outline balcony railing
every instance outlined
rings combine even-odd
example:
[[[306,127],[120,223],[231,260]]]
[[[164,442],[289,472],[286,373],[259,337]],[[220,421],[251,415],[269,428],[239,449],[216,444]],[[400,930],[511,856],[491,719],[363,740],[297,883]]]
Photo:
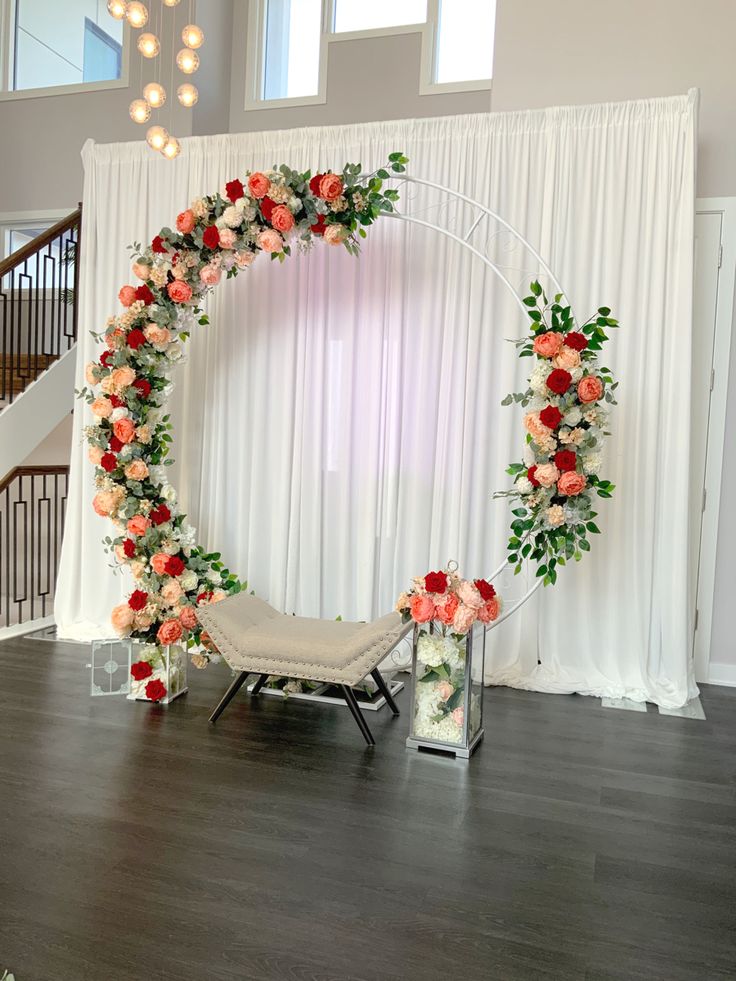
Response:
[[[54,362],[73,346],[77,335],[79,268],[79,247],[82,210],[78,209],[14,253],[0,262],[0,405],[7,405]]]

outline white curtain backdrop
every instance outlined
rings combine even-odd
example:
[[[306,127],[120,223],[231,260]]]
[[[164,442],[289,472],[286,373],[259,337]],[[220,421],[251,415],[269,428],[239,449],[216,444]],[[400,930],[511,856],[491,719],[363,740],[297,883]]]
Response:
[[[223,282],[210,302],[211,325],[194,334],[187,363],[177,370],[173,407],[177,487],[202,543],[222,556],[259,594],[280,609],[303,615],[365,619],[389,610],[411,576],[455,559],[468,576],[491,572],[504,556],[510,516],[506,501],[491,501],[492,490],[509,486],[504,466],[520,456],[524,436],[520,409],[499,406],[506,392],[523,386],[527,364],[507,341],[527,328],[512,298],[477,258],[436,233],[386,218],[371,229],[360,260],[324,246],[279,265],[264,258],[233,282]],[[167,163],[143,144],[86,145],[78,380],[97,347],[87,332],[102,327],[130,273],[125,245],[150,239],[196,196],[216,191],[231,177],[283,162],[300,169],[340,169],[347,160],[375,169],[393,149],[408,153],[411,173],[459,190],[497,210],[534,244],[556,272],[581,320],[605,302],[621,320],[604,359],[621,381],[605,469],[618,491],[600,510],[601,535],[580,564],[562,571],[559,582],[490,635],[487,680],[539,690],[625,696],[678,707],[696,692],[690,669],[687,598],[687,521],[690,322],[693,241],[695,94],[619,104],[185,139],[180,159]],[[112,528],[92,511],[93,475],[82,443],[86,406],[75,412],[76,436],[56,613],[62,637],[110,636],[109,611],[131,587],[122,575],[114,575],[99,542]],[[483,229],[472,240],[504,264],[518,285],[539,271],[496,230]],[[438,209],[438,198],[414,191],[406,207],[465,229],[469,212]]]

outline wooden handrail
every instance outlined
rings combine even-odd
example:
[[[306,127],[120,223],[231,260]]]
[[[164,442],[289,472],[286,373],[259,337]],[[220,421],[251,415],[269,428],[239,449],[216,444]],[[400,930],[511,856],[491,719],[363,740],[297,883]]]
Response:
[[[69,465],[38,465],[36,466],[19,466],[10,471],[0,482],[0,494],[18,477],[40,475],[54,475],[69,474]]]
[[[82,217],[82,204],[80,203],[78,208],[12,254],[0,262],[0,279],[12,270],[49,244],[60,235],[79,225]]]

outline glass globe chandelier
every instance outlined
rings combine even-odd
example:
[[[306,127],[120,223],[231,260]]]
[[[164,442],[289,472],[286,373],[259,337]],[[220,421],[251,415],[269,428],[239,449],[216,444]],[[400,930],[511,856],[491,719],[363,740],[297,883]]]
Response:
[[[198,102],[198,90],[196,86],[190,83],[184,83],[178,87],[177,92],[178,99],[181,105],[187,108],[193,107]]]
[[[169,139],[169,133],[163,126],[155,125],[149,128],[146,134],[146,141],[152,149],[161,151]]]
[[[148,10],[144,3],[134,0],[129,0],[126,7],[125,15],[128,22],[132,28],[139,29],[146,25],[148,18]]]
[[[160,151],[162,155],[168,159],[173,159],[179,155],[181,148],[180,143],[176,137],[170,136],[167,142]]]
[[[199,64],[199,57],[195,51],[188,48],[184,48],[178,52],[176,59],[176,63],[180,71],[186,74],[191,74],[197,71]]]
[[[194,24],[191,24],[184,27],[182,31],[182,40],[185,46],[191,49],[197,49],[204,43],[204,35],[200,27]]]
[[[108,0],[107,5],[107,10],[112,17],[117,20],[121,20],[125,18],[126,14],[127,4],[126,0]]]
[[[142,124],[148,121],[151,115],[151,108],[148,102],[144,99],[135,99],[130,103],[129,112],[130,117],[135,123]]]
[[[143,90],[143,96],[152,109],[160,108],[166,103],[166,92],[163,86],[157,82],[151,82],[146,85]]]
[[[146,58],[151,59],[157,57],[160,51],[160,43],[158,38],[152,33],[142,33],[139,37],[137,43],[137,47],[140,53]]]

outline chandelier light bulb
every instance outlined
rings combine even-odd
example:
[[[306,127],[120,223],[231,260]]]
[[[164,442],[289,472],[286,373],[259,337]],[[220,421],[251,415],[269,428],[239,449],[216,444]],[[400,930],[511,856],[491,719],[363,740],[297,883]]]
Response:
[[[142,28],[148,22],[148,10],[144,3],[135,0],[131,0],[127,4],[125,14],[129,24],[136,29]]]
[[[177,138],[171,136],[161,150],[161,154],[168,159],[173,159],[179,155],[181,148],[180,143]]]
[[[138,37],[137,47],[141,54],[146,58],[151,59],[156,57],[160,51],[160,43],[158,38],[152,33],[143,33]]]
[[[142,124],[148,121],[151,115],[151,110],[150,106],[145,99],[136,99],[131,102],[129,108],[129,114],[131,119],[138,124]]]
[[[126,0],[108,0],[107,5],[107,10],[112,17],[117,20],[121,20],[125,18],[127,5]]]
[[[151,82],[146,85],[143,90],[143,95],[145,99],[152,108],[160,108],[166,103],[166,92],[163,86],[156,82]]]
[[[169,139],[169,135],[166,129],[159,125],[154,125],[149,128],[146,135],[146,141],[152,149],[159,151],[163,149]]]
[[[179,0],[163,0],[164,5],[168,7],[175,7],[181,1]]]
[[[184,27],[182,31],[182,41],[188,48],[195,49],[200,48],[204,41],[204,35],[202,29],[193,23]]]
[[[192,83],[185,83],[177,88],[177,97],[182,106],[189,108],[195,105],[198,100],[198,89]]]
[[[199,57],[196,52],[188,48],[184,48],[178,52],[176,59],[177,67],[185,74],[192,74],[199,68]]]

